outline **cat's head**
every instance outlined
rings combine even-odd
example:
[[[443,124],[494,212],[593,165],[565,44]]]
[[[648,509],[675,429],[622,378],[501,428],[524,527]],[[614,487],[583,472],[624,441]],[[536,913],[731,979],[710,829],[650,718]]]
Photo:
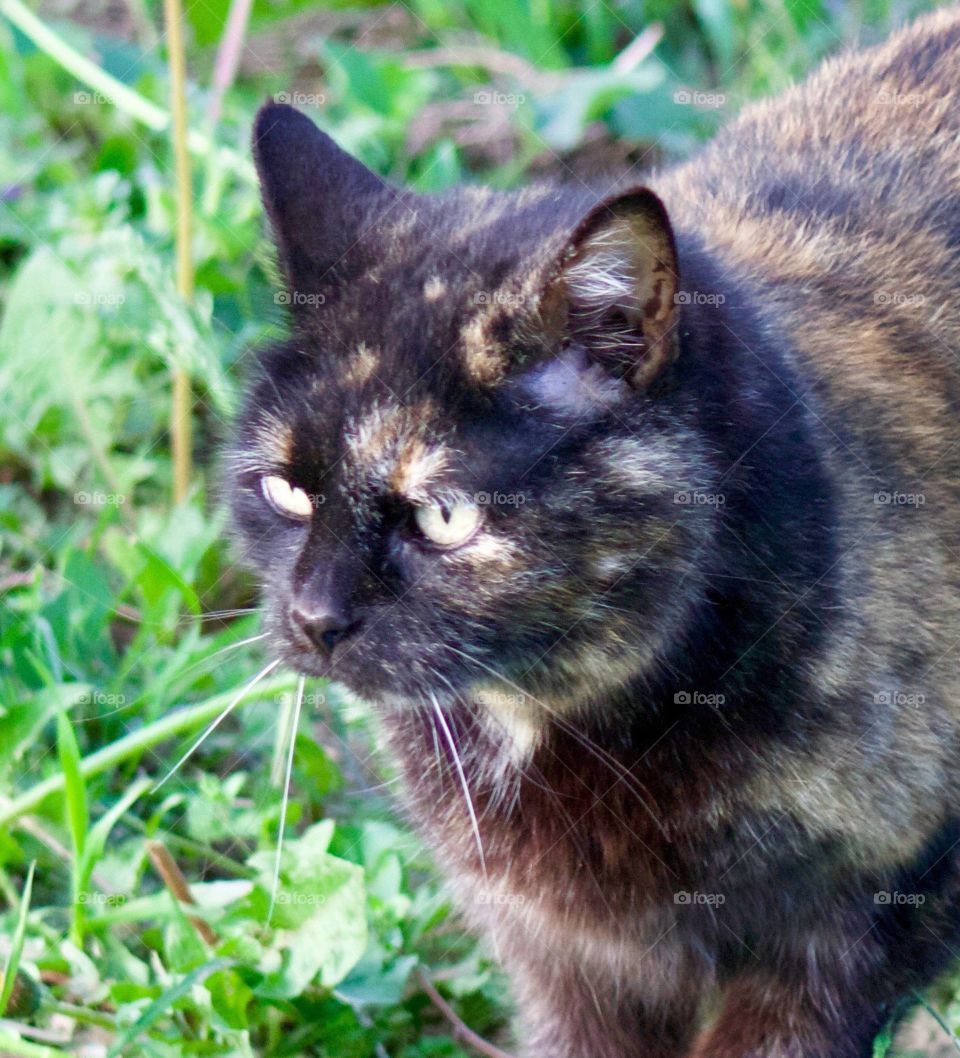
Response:
[[[677,261],[671,229],[661,201],[641,187],[599,196],[589,189],[538,188],[511,194],[471,188],[425,197],[384,183],[289,106],[267,105],[256,120],[254,152],[285,278],[292,336],[263,353],[236,430],[230,461],[235,522],[244,553],[262,580],[269,631],[282,658],[301,671],[333,677],[367,698],[394,705],[465,696],[509,711],[522,690],[558,708],[589,700],[648,665],[679,619],[707,521],[676,498],[697,486],[698,442],[685,423],[683,390],[672,381],[678,368]]]

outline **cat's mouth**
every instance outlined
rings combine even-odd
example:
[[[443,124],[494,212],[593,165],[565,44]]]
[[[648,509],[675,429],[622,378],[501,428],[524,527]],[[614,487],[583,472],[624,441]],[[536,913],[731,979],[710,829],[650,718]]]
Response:
[[[461,664],[451,664],[453,648],[449,651],[434,642],[430,651],[408,638],[399,640],[385,625],[379,626],[375,617],[356,623],[347,634],[323,640],[322,634],[314,636],[309,635],[287,614],[274,623],[273,635],[283,662],[289,667],[307,676],[336,681],[361,698],[388,707],[414,702],[432,694],[441,699],[465,693],[469,682]],[[447,664],[441,664],[441,655],[447,655]]]
[[[414,640],[409,630],[400,633],[386,621],[379,625],[375,617],[369,618],[346,636],[319,647],[286,613],[267,620],[283,664],[306,676],[336,681],[357,696],[387,710],[407,709],[436,704],[444,707],[455,702],[470,705],[476,712],[494,717],[497,725],[516,731],[526,728],[537,701],[534,693],[512,682],[502,658],[497,667],[448,640],[423,632],[421,643]]]

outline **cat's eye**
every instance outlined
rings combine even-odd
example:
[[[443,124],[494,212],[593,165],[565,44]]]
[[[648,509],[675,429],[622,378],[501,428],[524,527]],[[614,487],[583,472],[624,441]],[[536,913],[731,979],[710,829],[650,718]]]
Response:
[[[292,485],[285,479],[276,475],[266,475],[261,480],[261,489],[266,500],[277,512],[285,517],[301,520],[309,519],[312,515],[314,510],[314,505],[307,493],[298,487]]]
[[[438,546],[448,548],[455,547],[465,543],[471,538],[480,524],[481,516],[479,508],[472,503],[457,503],[448,505],[438,504],[416,507],[414,513],[414,520],[419,531],[427,540]]]

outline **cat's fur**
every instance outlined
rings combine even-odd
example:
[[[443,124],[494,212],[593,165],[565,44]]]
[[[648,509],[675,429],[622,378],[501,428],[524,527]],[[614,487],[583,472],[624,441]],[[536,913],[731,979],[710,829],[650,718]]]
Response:
[[[473,188],[428,198],[386,186],[290,108],[268,105],[258,115],[254,149],[290,292],[292,338],[264,353],[232,447],[234,512],[246,554],[264,582],[269,628],[284,659],[303,671],[332,676],[379,705],[407,778],[412,812],[469,919],[488,934],[514,981],[525,1053],[536,1058],[860,1058],[902,994],[927,983],[960,951],[960,297],[960,15],[953,9],[924,19],[878,48],[830,61],[804,85],[746,111],[693,161],[636,187],[543,187],[506,195]],[[486,517],[476,537],[452,552],[426,547],[409,522],[412,505],[477,499]],[[290,619],[302,600],[347,611],[347,631],[326,658]],[[286,522],[263,501],[261,475],[281,475],[314,498],[310,523]],[[457,745],[478,820],[482,860],[450,744]]]

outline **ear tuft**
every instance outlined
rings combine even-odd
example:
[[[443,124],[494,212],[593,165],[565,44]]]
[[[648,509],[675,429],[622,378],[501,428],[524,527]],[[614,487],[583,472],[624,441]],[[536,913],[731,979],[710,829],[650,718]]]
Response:
[[[665,208],[651,190],[641,188],[604,201],[583,219],[572,236],[561,259],[555,281],[567,305],[567,336],[581,343],[592,358],[637,389],[644,389],[679,354],[676,330],[676,298],[679,282],[675,244]]]

